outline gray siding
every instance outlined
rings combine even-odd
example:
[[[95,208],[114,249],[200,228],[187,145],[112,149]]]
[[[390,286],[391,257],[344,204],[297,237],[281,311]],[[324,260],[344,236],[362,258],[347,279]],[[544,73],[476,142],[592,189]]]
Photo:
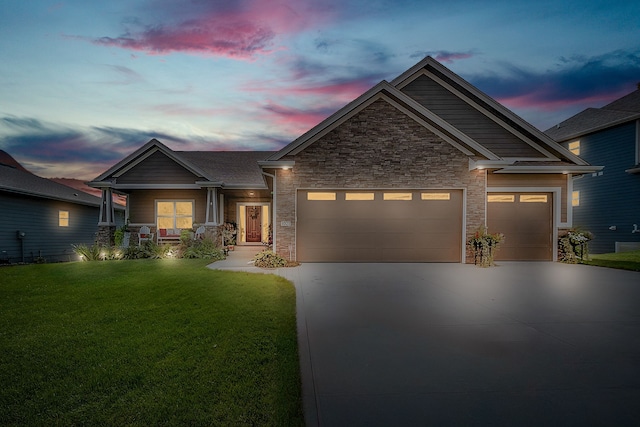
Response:
[[[632,122],[580,138],[581,144],[581,152],[580,156],[592,164],[605,166],[602,175],[593,176],[588,174],[574,180],[574,190],[580,190],[580,206],[573,208],[574,225],[581,227],[594,233],[596,238],[590,244],[591,253],[602,253],[615,252],[615,242],[640,242],[640,233],[631,233],[634,224],[640,225],[640,175],[624,172],[635,164],[636,124]],[[609,230],[610,226],[615,226],[617,230]]]
[[[33,262],[38,257],[42,257],[48,262],[77,260],[70,245],[80,243],[90,245],[94,243],[99,215],[99,208],[40,198],[2,192],[0,196],[0,205],[2,206],[3,220],[0,224],[0,260],[14,262],[22,262],[21,242],[16,236],[17,229],[23,231],[27,234],[23,240],[24,246],[24,257],[26,262]],[[69,227],[58,227],[58,214],[60,210],[69,211]]]
[[[117,178],[117,184],[192,184],[199,178],[162,153],[156,152]]]
[[[544,157],[543,155],[468,104],[426,76],[420,76],[402,89],[402,91],[476,141],[499,156],[506,157]]]
[[[155,224],[156,220],[155,215],[155,200],[159,199],[168,200],[195,200],[195,223],[204,223],[206,219],[206,190],[132,190],[129,194],[129,210],[130,222],[134,224]]]

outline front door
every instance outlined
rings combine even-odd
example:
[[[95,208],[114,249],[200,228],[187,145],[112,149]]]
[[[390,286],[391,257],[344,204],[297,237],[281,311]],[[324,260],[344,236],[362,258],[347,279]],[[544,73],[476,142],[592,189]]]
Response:
[[[246,242],[261,242],[262,240],[261,232],[262,226],[261,214],[262,206],[246,206]]]

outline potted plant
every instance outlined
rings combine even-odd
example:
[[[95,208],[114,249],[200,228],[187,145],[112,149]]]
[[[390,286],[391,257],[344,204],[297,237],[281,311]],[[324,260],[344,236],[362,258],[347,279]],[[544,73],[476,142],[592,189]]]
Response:
[[[228,222],[223,225],[222,232],[223,242],[223,246],[226,246],[229,250],[233,251],[236,243],[237,228],[235,223],[231,222]]]
[[[504,235],[501,233],[490,234],[485,226],[481,226],[468,241],[467,243],[470,247],[474,255],[474,264],[483,267],[487,267],[495,265],[494,258],[496,252],[500,245],[504,240]]]

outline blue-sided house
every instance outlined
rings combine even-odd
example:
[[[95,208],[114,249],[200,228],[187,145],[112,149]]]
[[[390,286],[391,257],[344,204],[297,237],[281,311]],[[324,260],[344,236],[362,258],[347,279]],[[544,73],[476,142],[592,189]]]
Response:
[[[591,164],[605,165],[602,171],[577,176],[573,179],[572,198],[573,221],[574,225],[590,231],[596,236],[590,244],[590,252],[595,253],[617,252],[633,249],[640,249],[640,88],[633,92],[601,108],[589,108],[547,130],[546,134]]]
[[[77,259],[71,244],[94,244],[96,236],[96,219],[100,211],[101,199],[78,190],[35,175],[25,169],[9,155],[0,150],[0,203],[3,219],[0,223],[0,263],[72,261]],[[116,205],[114,209],[116,221],[122,223],[124,216],[124,208]]]

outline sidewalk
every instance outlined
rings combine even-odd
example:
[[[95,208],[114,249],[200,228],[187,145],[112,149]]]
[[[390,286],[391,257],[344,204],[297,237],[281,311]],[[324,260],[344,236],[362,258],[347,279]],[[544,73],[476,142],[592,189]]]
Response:
[[[225,260],[217,261],[207,266],[208,268],[216,270],[241,271],[256,273],[274,273],[273,271],[266,269],[255,267],[253,264],[253,257],[264,249],[263,246],[235,246],[235,250],[229,252],[227,257]]]

